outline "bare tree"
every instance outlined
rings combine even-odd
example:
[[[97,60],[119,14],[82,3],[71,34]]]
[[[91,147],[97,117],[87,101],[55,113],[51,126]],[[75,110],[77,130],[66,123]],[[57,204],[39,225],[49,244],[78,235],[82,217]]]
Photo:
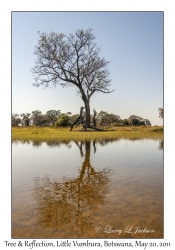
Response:
[[[69,34],[68,36],[62,33],[53,32],[49,34],[43,33],[38,32],[39,36],[38,43],[34,53],[37,57],[35,66],[32,70],[34,77],[35,82],[34,86],[38,86],[43,85],[46,87],[52,86],[56,87],[57,84],[61,84],[63,87],[74,86],[76,87],[84,103],[86,114],[85,126],[86,128],[90,127],[90,98],[95,92],[110,93],[115,90],[109,91],[111,79],[109,79],[109,71],[107,67],[109,62],[99,56],[100,48],[93,42],[95,38],[92,32],[92,29],[82,30],[76,30],[75,34]]]

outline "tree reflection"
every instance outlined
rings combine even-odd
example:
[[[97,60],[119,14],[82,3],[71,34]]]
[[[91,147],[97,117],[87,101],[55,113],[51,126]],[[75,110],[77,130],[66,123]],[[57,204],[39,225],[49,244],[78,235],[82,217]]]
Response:
[[[50,141],[46,142],[47,146],[50,147],[62,147],[60,146],[65,145],[68,147],[66,148],[71,148],[72,146],[71,147],[71,142],[69,141]]]
[[[39,209],[39,219],[40,223],[44,226],[52,226],[50,227],[58,226],[60,228],[71,222],[75,224],[83,229],[86,229],[92,226],[94,222],[94,218],[93,214],[97,212],[99,208],[99,206],[105,204],[105,193],[108,192],[108,185],[112,171],[111,169],[104,169],[103,171],[97,172],[91,165],[90,160],[91,142],[79,143],[75,142],[78,147],[80,151],[80,155],[84,158],[81,169],[79,170],[79,174],[77,178],[71,179],[65,178],[61,181],[57,180],[56,179],[52,180],[48,177],[42,178],[35,178],[35,194]],[[96,151],[95,140],[92,144],[95,152]],[[84,157],[83,146],[85,147],[85,155]]]
[[[159,148],[158,146],[159,150],[163,150],[164,146],[164,140],[162,139],[160,140],[159,141]]]
[[[37,147],[38,148],[42,146],[42,142],[38,141],[33,141],[32,144],[33,147]]]

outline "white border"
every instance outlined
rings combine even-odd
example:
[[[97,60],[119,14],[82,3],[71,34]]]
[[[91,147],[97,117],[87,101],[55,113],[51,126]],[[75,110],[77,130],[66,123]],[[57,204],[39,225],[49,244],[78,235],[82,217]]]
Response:
[[[165,128],[164,159],[164,186],[165,184],[164,201],[165,216],[164,223],[164,240],[142,240],[145,242],[171,242],[171,247],[168,249],[174,249],[175,243],[174,229],[175,217],[174,193],[175,171],[174,146],[173,142],[174,136],[175,113],[174,102],[175,95],[174,91],[175,77],[175,66],[174,62],[175,56],[175,44],[174,29],[175,19],[174,10],[175,4],[173,0],[165,1],[167,0],[139,0],[135,1],[127,0],[114,0],[104,1],[100,0],[78,1],[67,0],[63,1],[55,0],[46,1],[42,0],[29,1],[25,0],[7,0],[0,2],[0,32],[1,36],[0,43],[1,86],[0,95],[1,122],[0,126],[0,136],[1,140],[0,147],[1,157],[0,161],[1,171],[0,192],[1,196],[0,217],[1,215],[0,240],[0,246],[2,245],[1,249],[4,249],[4,241],[8,240],[12,242],[18,242],[18,240],[12,240],[11,237],[11,132],[10,134],[11,128],[11,11],[85,11],[164,11],[164,107],[165,115],[164,124]],[[128,240],[119,240],[125,242]]]

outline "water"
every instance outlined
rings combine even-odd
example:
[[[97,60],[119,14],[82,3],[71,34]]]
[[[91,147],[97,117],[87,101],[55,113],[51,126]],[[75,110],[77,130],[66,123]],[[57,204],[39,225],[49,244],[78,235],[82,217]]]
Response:
[[[87,142],[70,142],[30,143],[13,142],[12,149],[12,238],[122,238],[163,238],[163,158],[162,141],[156,140],[119,140],[115,141]]]

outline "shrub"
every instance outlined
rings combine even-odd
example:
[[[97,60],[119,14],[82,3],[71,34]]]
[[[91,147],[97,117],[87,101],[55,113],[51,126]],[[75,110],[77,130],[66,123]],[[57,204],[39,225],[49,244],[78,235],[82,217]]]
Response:
[[[61,114],[58,119],[55,123],[56,128],[57,127],[60,126],[65,127],[70,125],[70,117],[66,114]]]

